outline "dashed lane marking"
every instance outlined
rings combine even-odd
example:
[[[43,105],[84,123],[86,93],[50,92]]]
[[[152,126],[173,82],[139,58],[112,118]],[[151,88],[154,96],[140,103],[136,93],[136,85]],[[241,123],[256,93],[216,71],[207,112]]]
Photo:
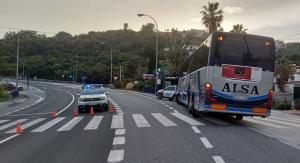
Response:
[[[99,126],[103,118],[103,116],[94,116],[86,126],[84,129],[85,130],[96,130]]]
[[[209,142],[207,138],[203,137],[200,138],[200,139],[206,148],[213,148],[212,144]]]
[[[225,162],[221,156],[213,156],[213,160],[217,163],[225,163]]]
[[[66,118],[64,117],[58,117],[48,122],[33,130],[30,132],[42,132],[48,129],[58,123],[64,119]]]
[[[152,116],[159,121],[162,125],[167,126],[177,126],[177,124],[176,124],[172,121],[160,113],[152,113]]]
[[[119,137],[114,137],[113,141],[113,145],[121,145],[125,144],[125,137],[123,136],[117,136]]]
[[[139,127],[151,127],[151,126],[148,122],[144,117],[143,115],[139,114],[132,114],[132,116],[138,128]]]
[[[126,131],[126,129],[116,129],[115,134],[116,135],[125,135]]]
[[[195,126],[191,126],[191,127],[196,134],[200,134],[202,132]]]
[[[111,163],[114,162],[119,162],[123,160],[124,158],[124,150],[111,150],[108,157],[107,161]]]
[[[34,125],[46,119],[47,118],[40,118],[36,119],[25,124],[21,126],[23,130],[24,130],[29,127]],[[7,133],[14,133],[17,131],[14,129],[11,130],[6,132]]]
[[[172,115],[182,120],[191,125],[196,126],[201,125],[205,125],[205,124],[195,120],[189,117],[177,112],[173,112],[175,113],[169,113]]]
[[[57,130],[58,131],[68,131],[75,127],[83,118],[82,116],[78,117],[75,117],[70,121],[66,124]]]
[[[0,129],[1,130],[8,128],[17,124],[17,122],[21,123],[29,119],[20,119],[18,120],[17,120],[7,124],[1,126]]]

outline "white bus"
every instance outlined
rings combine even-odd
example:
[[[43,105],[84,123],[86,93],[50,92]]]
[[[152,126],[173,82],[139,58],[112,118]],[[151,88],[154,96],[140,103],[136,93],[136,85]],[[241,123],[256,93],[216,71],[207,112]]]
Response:
[[[196,52],[189,56],[184,65],[186,75],[179,79],[178,88],[176,99],[177,103],[186,105],[193,116],[197,116],[199,112],[216,112],[236,116],[236,119],[242,120],[243,116],[258,116],[265,117],[271,114],[273,87],[273,78],[275,59],[275,46],[273,38],[254,35],[240,33],[222,32],[214,32],[204,41]]]

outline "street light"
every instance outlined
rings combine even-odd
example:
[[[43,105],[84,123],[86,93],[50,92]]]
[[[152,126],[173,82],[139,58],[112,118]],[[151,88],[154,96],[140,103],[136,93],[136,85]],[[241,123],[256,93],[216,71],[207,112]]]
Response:
[[[113,50],[111,45],[109,45],[110,47],[110,52],[111,50],[110,55],[111,59],[110,68],[110,84],[112,84],[112,58],[113,60],[112,56],[112,52]],[[99,44],[103,45],[107,43],[106,42],[102,42]]]
[[[159,33],[158,28],[158,26],[156,21],[152,16],[145,14],[137,14],[138,18],[139,17],[145,16],[148,17],[153,20],[156,26],[156,59],[155,74],[155,95],[157,91],[157,74],[156,74],[158,71],[158,31]]]

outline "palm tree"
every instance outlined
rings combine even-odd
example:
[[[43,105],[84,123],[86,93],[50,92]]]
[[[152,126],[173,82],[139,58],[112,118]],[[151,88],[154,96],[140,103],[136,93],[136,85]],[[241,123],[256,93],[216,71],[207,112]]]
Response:
[[[286,56],[279,56],[276,62],[275,69],[275,73],[276,81],[281,92],[284,92],[284,88],[289,79],[292,74],[292,70],[290,66],[290,62],[286,59]]]
[[[221,24],[223,20],[223,10],[219,9],[218,10],[219,4],[218,2],[215,3],[211,2],[213,3],[208,2],[208,6],[203,6],[204,11],[201,11],[202,16],[203,14],[202,21],[203,25],[208,29],[209,33],[211,33],[215,31],[217,31],[217,29],[221,27]]]
[[[235,24],[237,25],[233,25],[233,29],[229,32],[234,32],[243,33],[247,33],[245,32],[249,29],[244,29],[244,28],[243,24]]]

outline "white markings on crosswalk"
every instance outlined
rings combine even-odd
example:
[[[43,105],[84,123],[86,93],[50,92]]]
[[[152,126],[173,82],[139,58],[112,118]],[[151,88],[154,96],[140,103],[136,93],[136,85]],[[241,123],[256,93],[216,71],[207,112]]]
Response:
[[[58,123],[64,119],[66,118],[64,117],[58,117],[46,123],[31,131],[32,132],[42,132],[48,129]]]
[[[111,129],[124,128],[123,115],[113,115],[111,125]]]
[[[85,130],[96,130],[99,126],[103,118],[103,116],[94,116],[86,126],[84,129]]]
[[[125,144],[125,137],[124,136],[120,136],[118,137],[114,137],[113,141],[113,145],[121,145]]]
[[[0,124],[3,123],[10,121],[8,120],[0,120]]]
[[[21,126],[23,130],[40,122],[46,119],[47,118],[40,118],[36,119],[25,124]],[[6,132],[7,133],[14,133],[17,131],[14,129],[11,130]]]
[[[202,132],[195,126],[191,126],[191,127],[196,134],[200,134]]]
[[[160,113],[151,113],[153,117],[159,121],[162,125],[167,126],[177,126],[177,124],[176,124],[172,121]]]
[[[207,138],[203,137],[200,138],[200,139],[206,148],[213,148],[212,144],[209,142]]]
[[[276,128],[288,128],[284,126],[283,126],[270,123],[257,120],[256,120],[252,118],[245,118],[244,122],[245,121],[249,121],[250,122],[259,124],[271,127]]]
[[[17,122],[21,123],[27,120],[28,119],[21,119],[17,120],[7,124],[1,126],[0,129],[1,130],[8,128],[17,124]]]
[[[114,162],[119,162],[123,160],[124,158],[124,150],[111,150],[108,157],[107,162],[112,162],[116,163]]]
[[[126,129],[116,129],[115,134],[116,135],[125,135],[126,131]]]
[[[143,115],[139,114],[132,114],[132,116],[138,128],[139,127],[151,127],[151,126],[148,122],[144,117]]]
[[[173,112],[175,113],[169,113],[172,115],[182,120],[191,125],[195,126],[202,125],[206,125],[198,121],[194,120],[194,119],[184,115],[178,112]]]
[[[214,159],[215,163],[225,163],[225,162],[221,156],[213,156],[213,161]]]
[[[266,119],[261,119],[262,121],[271,122],[277,123],[280,124],[287,125],[295,127],[300,127],[300,124],[297,124],[288,122],[280,121],[272,119],[268,119],[264,118]]]
[[[56,131],[69,131],[70,130],[78,124],[83,118],[82,116],[78,117],[75,117],[70,121],[63,126]]]

